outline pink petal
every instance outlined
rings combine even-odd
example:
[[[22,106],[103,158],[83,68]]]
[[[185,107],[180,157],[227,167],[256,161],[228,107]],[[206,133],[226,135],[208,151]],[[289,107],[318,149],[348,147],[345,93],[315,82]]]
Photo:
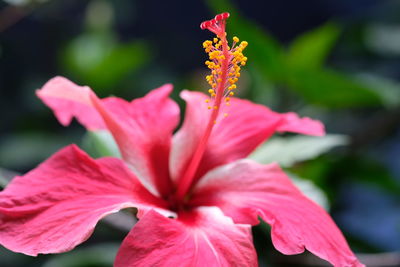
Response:
[[[272,111],[266,107],[242,99],[232,98],[230,107],[222,107],[221,113],[228,113],[228,117],[222,119],[215,125],[203,158],[196,176],[198,178],[202,176],[209,170],[215,167],[238,159],[247,157],[256,147],[266,140],[277,131],[281,132],[286,131],[312,135],[324,135],[324,126],[318,121],[312,120],[309,118],[300,118],[294,113],[290,113],[280,114]],[[171,156],[170,167],[173,179],[179,179],[191,158],[207,124],[210,113],[205,102],[207,96],[198,92],[183,91],[180,96],[185,100],[187,104],[184,124],[180,130],[176,133],[173,139],[173,145]]]
[[[40,253],[56,253],[70,250],[88,238],[99,220],[107,215],[128,207],[135,207],[146,210],[152,208],[164,209],[166,205],[163,201],[155,197],[146,190],[121,160],[114,158],[105,158],[94,160],[73,144],[59,151],[35,169],[23,176],[16,177],[6,189],[0,193],[0,244],[11,250],[34,256]]]
[[[117,255],[114,267],[120,267],[143,266],[177,266],[181,267],[226,266],[241,266],[246,267],[253,266],[257,266],[257,257],[252,242],[251,229],[249,225],[237,225],[233,224],[232,220],[224,216],[220,210],[216,208],[202,208],[180,215],[179,219],[169,219],[153,211],[149,211],[135,226],[125,239]]]
[[[74,116],[86,127],[90,130],[106,128],[113,134],[124,159],[130,166],[141,181],[154,195],[167,195],[172,189],[172,184],[169,177],[168,165],[172,132],[176,127],[179,121],[179,108],[175,102],[168,98],[172,90],[172,85],[168,84],[152,91],[144,97],[128,102],[120,98],[112,97],[99,100],[89,87],[78,86],[63,77],[56,77],[48,82],[37,94],[45,103],[53,109],[59,121],[65,125],[69,123]]]
[[[246,160],[241,160],[218,168],[209,172],[196,186],[191,205],[217,206],[237,223],[248,223],[253,225],[258,223],[257,215],[272,226],[272,241],[277,250],[285,254],[295,254],[302,253],[305,249],[337,266],[363,266],[353,254],[342,234],[328,214],[316,204],[304,196],[291,182],[277,164],[262,165]]]
[[[319,121],[313,120],[307,117],[299,118],[297,114],[293,112],[289,112],[287,113],[281,114],[281,121],[278,126],[276,130],[279,132],[293,132],[308,135],[320,136],[324,136],[325,132],[323,124]]]
[[[122,156],[145,186],[154,194],[164,196],[169,195],[174,188],[170,179],[168,166],[172,134],[179,121],[179,108],[175,102],[168,98],[172,90],[172,85],[164,85],[164,86],[154,90],[142,98],[136,99],[129,103],[121,99],[115,98],[107,99],[107,102],[103,102],[92,93],[91,98],[92,102],[103,119],[118,145]]]
[[[90,99],[90,95],[91,89],[86,86],[78,86],[67,79],[63,77],[55,77],[47,82],[42,88],[36,91],[37,96],[49,107],[53,110],[55,115],[61,124],[65,126],[69,125],[73,117],[76,117],[79,122],[89,130],[105,129],[106,127],[101,117],[95,109],[94,109]]]

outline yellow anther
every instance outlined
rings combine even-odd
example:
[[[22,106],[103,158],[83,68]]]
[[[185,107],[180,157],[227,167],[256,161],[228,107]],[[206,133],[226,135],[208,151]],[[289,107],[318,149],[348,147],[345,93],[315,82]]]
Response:
[[[207,109],[219,109],[218,105],[211,105],[208,103],[213,103],[212,100],[217,97],[217,89],[222,90],[220,94],[223,96],[223,102],[229,107],[231,98],[235,95],[234,91],[237,87],[236,83],[241,75],[240,73],[241,67],[246,64],[248,58],[243,55],[243,51],[248,44],[246,41],[242,41],[236,36],[233,37],[232,49],[225,43],[223,44],[222,40],[226,34],[225,35],[221,35],[216,37],[211,40],[207,40],[203,42],[203,47],[208,54],[209,60],[205,61],[205,65],[210,69],[210,75],[206,75],[206,80],[210,86],[208,92],[211,96],[203,101],[209,105]],[[225,117],[229,114],[224,112],[223,116]],[[228,58],[229,62],[225,62]],[[226,66],[223,69],[222,66]]]
[[[230,106],[230,103],[228,102],[225,103],[227,104],[225,105]]]
[[[227,117],[228,115],[228,113],[224,113],[224,117]]]
[[[214,51],[213,51],[209,53],[209,55],[215,58],[215,57],[219,56],[220,52],[221,51],[216,51],[218,50]]]

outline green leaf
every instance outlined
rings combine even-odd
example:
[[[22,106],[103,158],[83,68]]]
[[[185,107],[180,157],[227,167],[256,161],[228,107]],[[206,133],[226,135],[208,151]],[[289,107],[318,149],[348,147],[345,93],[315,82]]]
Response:
[[[299,162],[315,158],[327,152],[334,147],[346,145],[348,144],[348,137],[344,135],[333,134],[329,134],[323,137],[304,136],[282,137],[274,137],[263,144],[254,152],[248,157],[260,163],[265,164],[273,162],[277,162],[284,167],[289,167]]]
[[[92,86],[97,89],[103,89],[112,87],[129,74],[135,71],[149,61],[151,57],[147,44],[143,42],[138,41],[122,44],[117,42],[114,36],[109,33],[96,32],[94,33],[86,33],[71,42],[67,47],[63,56],[63,62],[68,71],[83,79],[83,82]]]
[[[332,23],[328,23],[326,24],[301,35],[296,39],[291,44],[286,58],[289,65],[293,67],[310,68],[318,68],[322,66],[325,61],[327,56],[331,50],[339,35],[340,31],[338,26]]]
[[[316,185],[310,180],[305,179],[298,176],[296,174],[285,171],[288,175],[292,181],[303,193],[305,195],[312,200],[328,211],[329,209],[329,201],[326,195],[323,190]]]
[[[382,23],[383,21],[380,23],[368,23],[363,30],[363,34],[364,44],[371,51],[387,58],[397,58],[400,54],[400,49],[399,45],[400,39],[400,29],[398,23]]]
[[[14,177],[18,175],[18,173],[2,168],[0,168],[0,188],[5,188],[7,185],[12,179]]]
[[[2,166],[6,166],[11,169],[22,169],[31,168],[44,160],[58,150],[74,141],[74,139],[60,135],[35,132],[30,133],[14,134],[9,136],[5,136],[0,143],[0,161]]]
[[[129,73],[136,70],[149,60],[150,56],[150,53],[146,44],[143,42],[135,41],[137,42],[133,42],[125,44],[120,44],[116,46],[111,50],[109,54],[104,57],[103,60],[88,73],[90,79],[97,79],[98,83],[106,87],[111,86]]]
[[[336,71],[325,69],[292,69],[287,81],[290,88],[304,97],[305,100],[311,103],[322,106],[332,108],[338,108],[364,106],[378,106],[382,104],[382,99],[380,95],[368,85],[361,83],[355,78],[346,75]]]
[[[8,180],[4,177],[1,175],[0,176],[0,188],[5,188],[7,186],[8,182]]]
[[[382,104],[382,99],[376,91],[357,79],[335,71],[321,68],[340,32],[337,26],[331,22],[317,29],[307,33],[295,40],[287,53],[278,42],[263,29],[254,23],[242,18],[236,8],[227,0],[208,0],[207,3],[214,13],[230,12],[231,16],[227,24],[230,36],[236,33],[240,39],[247,40],[249,44],[245,51],[251,65],[259,72],[265,81],[271,81],[276,85],[284,85],[304,98],[307,102],[329,108],[338,108],[364,106],[378,106]]]
[[[380,188],[386,191],[396,195],[400,195],[400,184],[384,164],[374,159],[369,158],[362,155],[355,155],[344,158],[332,167],[335,168],[336,176],[347,182],[354,181],[371,185],[377,188]]]
[[[379,95],[384,105],[388,108],[398,107],[400,104],[400,84],[397,82],[388,78],[382,77],[375,74],[369,73],[363,73],[356,76],[360,83],[368,84],[368,85],[375,93]]]
[[[301,177],[309,179],[322,188],[332,202],[334,202],[337,195],[343,186],[349,183],[360,183],[375,186],[373,187],[379,188],[391,194],[398,195],[400,194],[400,183],[395,179],[387,168],[382,163],[370,158],[366,157],[365,153],[357,154],[351,154],[353,155],[341,156],[331,154],[323,156],[300,165],[296,166],[290,169]]]
[[[104,157],[109,156],[121,158],[120,152],[118,147],[113,137],[109,131],[103,130],[97,131],[88,131],[84,137],[83,142],[83,146],[86,151],[93,157]]]
[[[3,168],[0,168],[0,188],[5,188],[7,185],[14,177],[18,175],[18,173],[13,171],[8,170]]]
[[[134,226],[137,222],[137,220],[135,216],[134,217],[134,213],[137,213],[137,209],[132,208],[130,209],[126,209],[122,211],[116,212],[118,213],[113,213],[105,217],[102,221],[112,227],[120,231],[127,233],[129,233]]]
[[[79,248],[65,254],[58,255],[46,262],[42,267],[77,267],[98,266],[100,267],[113,266],[114,259],[121,244],[113,243],[105,243],[85,248]]]

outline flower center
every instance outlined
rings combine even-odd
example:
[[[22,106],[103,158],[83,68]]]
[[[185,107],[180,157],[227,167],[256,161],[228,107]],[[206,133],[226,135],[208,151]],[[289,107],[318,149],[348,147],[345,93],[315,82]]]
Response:
[[[218,120],[228,116],[226,108],[230,106],[230,97],[235,94],[236,84],[240,75],[240,67],[246,64],[247,59],[242,53],[247,45],[247,41],[243,41],[239,44],[239,37],[233,37],[233,42],[231,47],[228,46],[225,29],[226,24],[226,20],[229,16],[229,13],[223,13],[215,16],[215,18],[204,22],[200,25],[201,29],[207,29],[216,34],[216,36],[212,41],[208,40],[203,43],[203,47],[208,54],[209,58],[205,63],[212,73],[205,77],[211,88],[208,90],[210,97],[206,101],[211,112],[207,126],[197,146],[192,158],[180,180],[175,196],[178,202],[183,203],[187,197],[187,194],[196,182],[195,176],[196,172],[204,153],[213,128]],[[218,116],[223,109],[223,116]],[[225,102],[224,106],[220,105]]]

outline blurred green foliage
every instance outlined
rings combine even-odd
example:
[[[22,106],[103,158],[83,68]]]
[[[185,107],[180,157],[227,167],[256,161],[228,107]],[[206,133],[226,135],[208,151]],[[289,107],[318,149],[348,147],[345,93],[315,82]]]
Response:
[[[83,139],[83,147],[91,156],[96,158],[101,157],[109,156],[121,158],[121,156],[117,145],[111,134],[107,131],[88,131]]]
[[[45,263],[42,267],[103,267],[112,266],[116,255],[119,248],[120,244],[116,243],[103,243],[84,248],[79,248],[67,254],[61,255],[50,260]]]
[[[148,47],[144,42],[137,41],[126,44],[120,44],[111,36],[105,33],[87,33],[74,40],[67,48],[64,58],[66,69],[78,77],[87,84],[89,84],[100,91],[106,87],[110,93],[110,89],[129,73],[133,72],[147,62],[150,57]],[[114,88],[111,92],[117,93]]]
[[[254,160],[265,165],[276,161],[281,166],[286,167],[290,167],[296,164],[296,163],[312,159],[324,154],[333,148],[349,144],[348,136],[335,134],[328,134],[322,137],[306,136],[301,135],[290,137],[275,137],[269,140],[257,148],[249,157]]]
[[[264,77],[277,86],[283,86],[295,92],[310,104],[318,105],[328,108],[335,108],[365,106],[378,106],[384,104],[388,100],[384,93],[371,87],[367,83],[339,71],[326,68],[324,64],[340,34],[340,26],[333,23],[328,23],[299,36],[286,48],[257,25],[242,17],[235,7],[227,0],[207,0],[208,5],[217,13],[228,11],[232,15],[228,25],[228,29],[250,43],[246,51],[250,59],[262,59],[254,60],[250,64],[261,71]],[[400,98],[400,90],[392,91],[396,98]]]
[[[332,64],[332,55],[345,53],[349,50],[375,49],[380,54],[386,54],[382,49],[389,47],[391,55],[398,53],[390,38],[394,36],[396,28],[387,29],[378,25],[368,26],[365,48],[355,36],[357,42],[351,49],[348,41],[342,39],[346,33],[345,22],[329,21],[300,34],[287,43],[280,41],[261,25],[248,19],[228,0],[205,0],[210,16],[220,12],[230,12],[228,34],[250,42],[244,53],[250,60],[243,72],[239,93],[258,102],[269,104],[280,111],[292,110],[304,115],[320,118],[327,125],[328,133],[337,132],[342,134],[329,134],[323,138],[286,135],[275,137],[260,146],[251,158],[263,163],[275,161],[282,165],[298,185],[317,201],[328,202],[325,207],[330,206],[334,216],[349,210],[343,196],[350,185],[369,185],[400,203],[400,184],[395,166],[400,166],[398,153],[387,158],[375,151],[383,145],[399,149],[400,83],[378,71],[387,67],[359,69],[346,64]],[[116,6],[122,9],[129,5],[126,1],[91,0],[79,5],[84,9],[80,29],[57,45],[55,69],[80,84],[88,85],[101,95],[138,96],[161,82],[173,82],[178,91],[184,88],[199,89],[206,85],[202,78],[201,59],[195,58],[202,48],[188,53],[178,52],[187,43],[180,44],[175,40],[185,40],[185,35],[176,39],[161,37],[163,44],[156,39],[139,37],[120,38],[123,34],[117,24],[128,19],[119,19]],[[109,156],[119,156],[116,144],[107,132],[87,132],[82,139],[83,129],[73,123],[71,131],[60,127],[49,111],[36,100],[32,101],[33,90],[42,84],[39,77],[21,76],[25,90],[19,101],[29,105],[27,110],[39,115],[24,114],[20,119],[12,117],[12,131],[0,139],[0,168],[0,184],[2,188],[16,173],[7,169],[25,172],[68,143],[74,142],[80,145],[94,157]],[[117,248],[115,244],[91,245],[60,256],[40,257],[39,262],[46,262],[45,266],[111,266]],[[368,252],[384,251],[400,245],[394,241],[392,246],[385,246],[343,225],[342,229],[351,240],[352,247]],[[269,234],[268,226],[264,224],[254,229],[259,256],[267,262],[273,246],[265,244]],[[10,267],[14,261],[21,266],[31,266],[32,261],[24,257],[1,251],[0,262]],[[174,58],[166,63],[156,57],[161,46],[167,47]],[[200,67],[192,69],[186,66],[181,71],[176,65],[188,58]],[[159,22],[148,25],[151,31],[164,31],[163,24]],[[182,25],[182,18],[170,16],[173,26]],[[48,1],[53,8],[66,2]],[[113,237],[115,230],[106,228],[107,237]],[[400,240],[399,228],[390,232]],[[374,50],[367,50],[365,58],[373,57]],[[37,17],[44,16],[48,21],[55,18],[38,13]],[[153,16],[156,10],[147,10],[148,16]],[[0,42],[3,52],[10,48]],[[137,92],[127,91],[138,87],[144,87]],[[341,44],[346,47],[341,51],[336,50]],[[7,1],[16,4],[30,1]],[[377,216],[377,211],[371,211],[371,216]],[[32,1],[36,4],[44,1]]]
[[[65,69],[84,83],[88,84],[99,92],[107,94],[118,94],[118,84],[130,73],[134,73],[145,64],[149,62],[151,58],[150,45],[144,41],[137,40],[125,43],[119,42],[116,35],[113,31],[112,27],[114,16],[114,12],[110,3],[106,1],[92,1],[87,8],[85,24],[85,30],[76,38],[69,43],[61,54],[61,59],[65,67]]]
[[[299,68],[314,69],[323,67],[324,64],[338,38],[340,33],[339,26],[332,23],[328,23],[318,28],[307,33],[301,35],[291,43],[288,49],[286,56],[288,65],[295,68]]]

